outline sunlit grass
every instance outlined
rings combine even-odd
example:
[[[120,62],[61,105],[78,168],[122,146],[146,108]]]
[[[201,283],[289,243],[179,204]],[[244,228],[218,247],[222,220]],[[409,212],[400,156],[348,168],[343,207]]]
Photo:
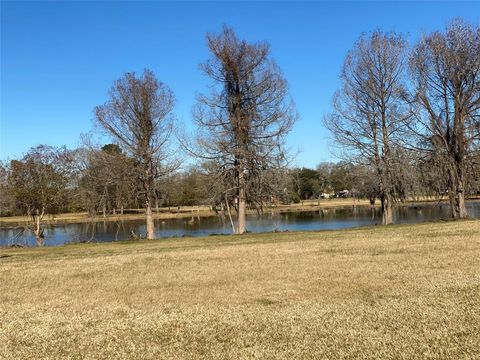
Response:
[[[12,359],[79,358],[98,359],[277,359],[281,358],[350,359],[478,359],[480,353],[480,221],[465,221],[320,232],[264,234],[177,239],[156,241],[71,245],[52,248],[0,249],[0,358]]]

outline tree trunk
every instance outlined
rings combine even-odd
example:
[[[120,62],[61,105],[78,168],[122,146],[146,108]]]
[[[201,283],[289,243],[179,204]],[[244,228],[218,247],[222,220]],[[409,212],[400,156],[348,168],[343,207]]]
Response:
[[[382,208],[382,224],[384,225],[393,224],[393,198],[392,194],[393,182],[393,177],[391,172],[390,151],[389,139],[388,130],[386,110],[386,106],[382,98],[381,112],[382,126],[382,141],[383,149],[382,160],[384,168],[382,172],[383,179],[382,180],[383,185]]]
[[[147,239],[154,239],[155,237],[155,230],[153,217],[151,203],[147,199],[146,206],[146,235]]]
[[[246,188],[244,173],[242,168],[239,173],[239,187],[238,210],[238,222],[236,234],[242,234],[246,232],[246,191],[245,186]]]
[[[468,217],[468,214],[466,210],[464,191],[464,186],[462,172],[460,166],[456,165],[450,172],[450,178],[449,199],[451,208],[452,218],[455,219],[464,219]]]
[[[33,217],[34,217],[35,227],[33,232],[36,240],[37,246],[41,247],[44,246],[44,237],[43,230],[40,225],[41,219],[42,219],[44,215],[44,211],[43,209],[41,214],[40,214],[38,209],[37,208],[36,213]]]
[[[462,191],[458,191],[457,189],[457,193],[455,198],[456,200],[456,204],[458,212],[458,219],[466,219],[468,216],[467,209],[466,211],[465,199],[463,189]]]
[[[381,169],[378,171],[380,182],[380,193],[382,220],[382,225],[387,225],[393,223],[393,198],[391,194],[387,185],[388,181],[386,178],[385,173]],[[373,199],[373,204],[371,200],[371,206],[373,210],[375,201]]]
[[[465,125],[466,114],[462,112],[463,107],[459,99],[459,95],[455,99],[454,132],[452,141],[453,155],[451,172],[452,174],[451,178],[454,191],[451,197],[453,200],[452,209],[455,209],[454,213],[454,219],[464,219],[468,217],[465,204],[465,173],[466,141],[465,136],[466,132]]]
[[[145,166],[144,172],[143,185],[145,192],[145,201],[146,223],[146,239],[155,239],[155,228],[153,219],[152,206],[154,194],[154,178],[152,174],[151,162],[151,158],[144,159]]]
[[[233,232],[234,233],[236,232],[234,224],[232,218],[230,209],[227,198],[225,195],[225,201],[229,217]]]
[[[383,195],[381,200],[382,204],[382,224],[384,225],[388,225],[393,223],[393,209],[391,196],[387,194],[386,194],[384,195]]]

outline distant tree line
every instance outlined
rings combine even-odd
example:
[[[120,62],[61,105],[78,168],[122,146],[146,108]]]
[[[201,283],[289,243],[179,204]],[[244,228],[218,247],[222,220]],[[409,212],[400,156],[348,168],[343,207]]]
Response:
[[[173,92],[148,69],[142,74],[126,73],[112,85],[105,103],[94,108],[95,123],[111,137],[111,143],[101,146],[92,145],[87,141],[76,150],[42,145],[33,148],[20,158],[0,165],[0,215],[27,215],[32,219],[31,226],[39,245],[43,244],[42,218],[49,213],[87,211],[92,217],[122,214],[131,209],[145,209],[147,238],[155,237],[153,214],[160,207],[207,205],[225,216],[237,215],[235,233],[246,232],[245,217],[247,207],[261,213],[266,206],[346,196],[369,199],[373,205],[379,199],[384,224],[392,223],[394,205],[410,198],[432,197],[449,199],[453,219],[467,218],[465,197],[480,194],[480,28],[455,19],[443,32],[436,31],[423,37],[411,48],[401,34],[376,31],[361,36],[347,55],[340,75],[341,86],[333,97],[333,111],[323,119],[333,138],[340,163],[320,163],[317,168],[294,168],[284,145],[285,137],[296,121],[297,115],[285,78],[271,56],[269,44],[262,42],[252,44],[238,38],[231,28],[226,27],[218,34],[206,34],[210,57],[200,68],[211,81],[208,93],[199,95],[193,110],[196,133],[188,134],[180,130],[174,114],[175,100]],[[185,165],[178,154],[180,150],[198,161]]]

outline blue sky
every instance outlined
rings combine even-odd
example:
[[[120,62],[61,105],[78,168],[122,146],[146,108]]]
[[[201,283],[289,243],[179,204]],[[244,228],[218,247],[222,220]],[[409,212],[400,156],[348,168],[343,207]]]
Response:
[[[19,157],[31,147],[40,143],[73,147],[79,145],[79,135],[94,130],[92,108],[106,101],[106,93],[114,80],[127,71],[141,71],[148,67],[174,91],[177,101],[175,112],[178,118],[191,128],[191,110],[197,92],[204,92],[209,81],[199,71],[198,64],[208,58],[205,40],[205,32],[218,32],[223,24],[232,25],[240,37],[250,41],[267,40],[271,46],[273,55],[290,84],[291,94],[296,103],[300,119],[288,137],[288,146],[297,154],[296,165],[313,167],[322,161],[331,160],[329,133],[321,125],[323,114],[330,112],[332,94],[339,86],[339,74],[345,55],[361,33],[377,29],[405,32],[412,43],[424,33],[443,28],[451,18],[461,17],[474,24],[480,23],[480,2],[201,2],[1,2],[1,81],[0,159]]]

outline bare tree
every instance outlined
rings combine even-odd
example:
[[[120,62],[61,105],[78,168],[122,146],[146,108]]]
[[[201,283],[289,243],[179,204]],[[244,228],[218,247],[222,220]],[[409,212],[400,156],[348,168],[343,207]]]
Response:
[[[325,117],[324,122],[327,128],[331,131],[338,146],[347,151],[347,156],[361,162],[374,165],[377,173],[382,210],[382,224],[390,224],[393,220],[393,211],[392,207],[395,200],[395,190],[394,186],[395,178],[392,149],[401,141],[403,131],[410,116],[403,100],[405,92],[403,81],[407,58],[407,43],[401,35],[393,33],[385,33],[376,31],[368,35],[362,35],[347,56],[341,73],[342,87],[335,95],[333,101],[334,113]]]
[[[195,150],[191,150],[197,157],[214,162],[217,170],[217,175],[225,185],[224,189],[225,197],[233,192],[238,214],[238,224],[236,232],[242,235],[246,230],[245,218],[247,203],[254,204],[257,200],[253,188],[259,190],[258,181],[267,169],[280,166],[285,159],[285,153],[282,146],[285,136],[294,123],[296,116],[293,103],[289,100],[287,83],[275,62],[271,59],[269,46],[265,43],[250,44],[238,38],[231,28],[225,26],[220,34],[207,34],[207,44],[212,57],[201,65],[201,69],[213,82],[210,95],[200,95],[193,112],[198,129],[197,146]]]
[[[169,141],[173,126],[173,117],[172,112],[174,105],[174,97],[172,91],[164,84],[157,80],[153,72],[149,70],[145,70],[142,76],[138,76],[134,73],[127,73],[114,83],[109,93],[110,100],[103,105],[95,108],[96,121],[109,133],[135,162],[135,176],[140,185],[140,193],[144,201],[146,213],[146,230],[148,239],[153,239],[155,235],[152,207],[154,196],[154,181],[163,173],[171,170],[172,163],[169,158]]]
[[[69,202],[68,193],[69,173],[71,169],[71,160],[70,151],[64,148],[56,148],[44,145],[40,145],[31,149],[21,160],[11,160],[8,176],[8,187],[10,195],[14,201],[15,207],[20,213],[28,216],[31,220],[27,227],[33,232],[38,246],[43,246],[45,238],[42,223],[43,218],[47,214],[55,214],[61,211],[65,211]]]
[[[9,182],[10,168],[7,163],[0,161],[0,216],[4,216],[6,215],[13,214],[15,210],[15,206],[13,198],[9,188]]]
[[[447,181],[447,186],[453,219],[466,218],[465,194],[468,168],[472,168],[470,163],[473,158],[473,153],[478,150],[480,139],[480,26],[471,26],[457,19],[449,25],[444,33],[435,32],[423,38],[415,47],[410,60],[410,68],[414,86],[414,99],[417,107],[415,127],[411,128],[420,139],[416,145],[422,150],[435,153],[435,158],[439,159]]]
[[[77,176],[77,191],[78,201],[82,206],[88,210],[93,219],[97,213],[101,209],[104,219],[107,213],[117,214],[117,210],[123,215],[124,206],[133,205],[136,193],[135,167],[133,159],[125,155],[117,144],[106,144],[101,149],[85,147],[78,149],[77,161],[79,173]]]

